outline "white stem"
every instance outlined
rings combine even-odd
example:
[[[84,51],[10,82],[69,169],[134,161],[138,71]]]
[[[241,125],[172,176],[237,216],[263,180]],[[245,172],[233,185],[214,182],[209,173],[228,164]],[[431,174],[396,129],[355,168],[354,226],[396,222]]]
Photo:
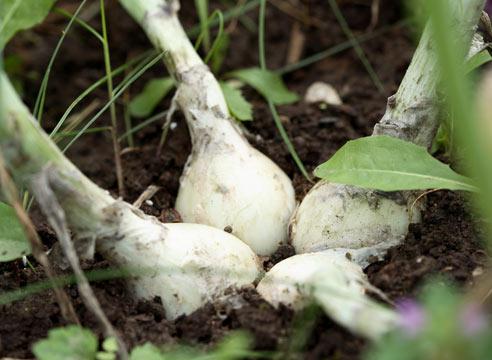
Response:
[[[99,227],[98,220],[103,217],[103,209],[115,201],[107,192],[101,189],[88,179],[68,160],[64,156],[50,139],[39,127],[37,122],[20,99],[5,73],[0,72],[0,128],[0,148],[9,167],[16,170],[12,172],[18,183],[28,184],[35,175],[48,166],[58,179],[58,185],[55,189],[62,205],[66,210],[69,223],[72,229],[82,236],[95,233]]]
[[[220,129],[224,133],[223,138],[232,142],[245,141],[231,121],[227,105],[219,84],[197,53],[182,27],[177,15],[179,8],[179,1],[173,0],[120,0],[120,2],[133,17],[142,27],[156,48],[165,52],[165,62],[169,72],[173,75],[178,83],[178,95],[176,99],[180,108],[184,112],[193,142],[197,139],[196,132],[209,132],[213,129]],[[212,113],[214,116],[202,116],[203,113]]]
[[[396,94],[388,98],[387,108],[384,116],[374,129],[373,135],[387,135],[399,138],[428,148],[432,145],[439,123],[439,99],[437,91],[441,76],[441,72],[430,25],[427,24],[411,63]],[[479,18],[484,5],[484,0],[454,0],[448,2],[452,10],[453,23],[458,31],[459,43],[470,44]]]

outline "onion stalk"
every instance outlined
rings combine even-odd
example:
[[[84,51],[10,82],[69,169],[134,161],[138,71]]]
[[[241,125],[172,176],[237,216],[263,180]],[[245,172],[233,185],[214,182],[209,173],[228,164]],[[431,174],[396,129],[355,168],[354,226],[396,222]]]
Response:
[[[206,224],[222,229],[228,228],[235,235],[246,243],[259,255],[270,255],[278,248],[279,244],[286,241],[288,223],[295,207],[295,194],[290,180],[281,169],[268,158],[250,145],[232,119],[219,84],[209,69],[197,54],[181,25],[178,18],[179,2],[174,0],[119,0],[124,7],[143,28],[156,48],[166,53],[165,62],[168,69],[177,82],[176,103],[184,114],[190,132],[193,148],[181,177],[176,207],[185,222]]]
[[[75,245],[79,250],[97,250],[114,265],[132,270],[129,285],[136,298],[153,299],[158,296],[162,301],[168,318],[173,319],[182,314],[188,314],[217,296],[221,296],[226,289],[251,284],[260,274],[258,258],[248,246],[232,235],[209,226],[196,224],[164,224],[123,201],[115,199],[84,176],[61,152],[43,131],[18,96],[5,73],[0,71],[0,149],[16,181],[28,187],[36,198],[37,188],[35,180],[41,172],[47,174],[49,186],[66,214],[67,222],[75,237]]]
[[[362,266],[367,266],[370,256],[383,256],[387,249],[403,241],[407,233],[409,223],[420,222],[420,213],[423,207],[421,203],[415,205],[416,194],[412,192],[387,193],[321,181],[306,195],[293,217],[291,224],[291,233],[292,243],[298,253],[335,249],[349,253]],[[389,135],[430,148],[439,124],[439,106],[438,87],[441,76],[436,49],[433,43],[432,30],[427,24],[411,63],[396,94],[389,98],[384,116],[374,129],[373,135]],[[458,30],[460,41],[470,44],[484,4],[483,0],[458,0],[448,2],[452,10],[453,23]]]

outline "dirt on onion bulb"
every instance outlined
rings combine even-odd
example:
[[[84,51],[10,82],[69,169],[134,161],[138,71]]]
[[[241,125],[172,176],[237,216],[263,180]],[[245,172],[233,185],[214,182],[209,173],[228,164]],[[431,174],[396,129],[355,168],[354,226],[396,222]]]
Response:
[[[351,254],[361,266],[366,266],[370,255],[379,256],[384,254],[386,249],[399,243],[405,238],[410,223],[420,221],[420,212],[423,205],[421,200],[416,206],[414,202],[416,197],[414,192],[386,193],[321,181],[306,195],[292,219],[291,226],[292,243],[298,253],[310,252],[338,248]],[[439,124],[439,102],[437,89],[440,77],[440,69],[430,27],[428,25],[423,34],[418,47],[397,93],[389,98],[385,115],[375,127],[373,134],[393,136],[430,149]],[[470,43],[484,4],[483,0],[449,1],[453,11],[453,20],[464,43]]]
[[[80,249],[96,249],[112,264],[130,271],[129,285],[136,297],[151,300],[157,297],[161,299],[168,318],[173,319],[182,314],[188,314],[214,298],[222,295],[226,289],[251,284],[260,274],[258,258],[250,248],[236,237],[221,230],[209,226],[197,224],[164,224],[123,201],[115,199],[84,176],[60,151],[43,131],[18,96],[5,73],[0,72],[0,151],[17,182],[30,188],[32,194],[37,197],[39,188],[34,185],[33,179],[44,175],[47,183],[65,212],[68,225],[73,232],[75,246]]]
[[[239,238],[247,244],[259,255],[270,255],[278,248],[279,244],[287,240],[287,226],[295,206],[295,194],[290,180],[278,166],[248,143],[231,117],[221,89],[214,76],[200,58],[187,37],[178,19],[179,2],[174,0],[120,0],[124,7],[145,30],[156,48],[166,52],[166,66],[178,83],[175,101],[184,114],[189,128],[193,148],[181,178],[176,207],[185,222],[207,224],[221,229],[228,228]]]

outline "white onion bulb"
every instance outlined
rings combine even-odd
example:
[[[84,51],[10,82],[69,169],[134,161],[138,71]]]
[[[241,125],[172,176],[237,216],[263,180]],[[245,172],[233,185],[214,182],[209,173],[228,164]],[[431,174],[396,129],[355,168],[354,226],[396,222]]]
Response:
[[[269,255],[276,251],[279,245],[287,240],[289,221],[296,204],[294,190],[290,180],[276,164],[249,144],[230,119],[220,88],[212,74],[206,68],[198,67],[189,71],[182,77],[177,100],[185,114],[193,141],[193,149],[181,177],[176,207],[185,222],[206,224],[222,229],[228,228],[232,233],[247,244],[259,255]],[[203,90],[197,93],[197,89]]]
[[[388,248],[397,244],[404,240],[410,223],[420,221],[420,206],[412,206],[413,200],[399,193],[382,193],[343,185],[320,181],[310,191],[303,200],[293,217],[291,224],[291,239],[297,253],[303,253],[319,251],[330,249],[339,249],[350,255],[360,265],[365,266],[370,256],[382,256]]]
[[[236,288],[253,283],[260,274],[260,268],[258,258],[248,246],[231,234],[206,225],[181,223],[163,224],[151,217],[128,211],[129,205],[118,203],[112,207],[115,219],[118,219],[118,235],[110,238],[99,238],[96,249],[108,260],[121,267],[131,269],[133,275],[128,282],[136,297],[150,300],[160,296],[168,319],[174,319],[183,314],[188,314],[221,295],[229,288]]]

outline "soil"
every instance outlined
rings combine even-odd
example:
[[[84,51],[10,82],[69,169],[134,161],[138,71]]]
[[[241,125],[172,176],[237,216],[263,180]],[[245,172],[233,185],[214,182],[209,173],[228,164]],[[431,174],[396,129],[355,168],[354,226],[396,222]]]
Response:
[[[237,308],[225,299],[209,304],[192,314],[167,322],[162,306],[157,302],[137,302],[129,296],[121,279],[93,283],[93,288],[106,314],[130,347],[150,341],[156,344],[190,343],[211,346],[232,330],[243,329],[253,336],[255,350],[279,351],[279,358],[326,359],[358,359],[367,345],[365,341],[348,333],[318,311],[310,321],[308,312],[299,315],[286,308],[274,309],[259,297],[253,288],[243,289],[233,297],[244,306]],[[385,87],[385,94],[378,92],[354,51],[347,50],[284,76],[289,88],[303,94],[314,81],[327,81],[338,90],[345,105],[324,107],[303,102],[278,108],[282,121],[308,171],[326,160],[348,140],[368,135],[385,110],[386,97],[395,91],[411,58],[414,48],[412,31],[401,23],[405,13],[399,1],[383,0],[376,30],[385,29],[385,33],[363,43],[362,47]],[[366,269],[370,281],[393,299],[417,295],[420,286],[428,279],[437,275],[447,276],[463,287],[471,286],[487,261],[476,222],[464,194],[441,191],[427,195],[427,207],[421,224],[412,226],[404,243],[390,250],[383,261],[376,261]],[[160,124],[150,125],[135,135],[136,148],[125,150],[122,156],[127,193],[124,200],[133,201],[151,184],[162,188],[143,209],[165,221],[174,221],[178,218],[172,209],[179,185],[179,177],[191,147],[185,123],[178,113],[163,152],[157,157],[156,151],[160,136]],[[43,122],[45,129],[50,130],[76,96],[103,75],[104,64],[99,42],[76,26],[68,35],[52,71]],[[50,289],[0,307],[0,357],[31,358],[30,347],[35,341],[45,337],[49,329],[66,324]],[[40,80],[66,20],[56,13],[32,31],[21,34],[7,48],[6,55],[15,54],[20,60],[11,71],[22,90],[26,103],[33,107]],[[282,142],[267,106],[254,91],[246,90],[245,95],[254,105],[254,121],[246,124],[253,145],[270,157],[293,179],[299,200],[313,185],[303,178]],[[108,132],[84,135],[67,153],[77,166],[100,186],[116,193],[112,148]],[[325,0],[301,2],[297,16],[306,15],[307,22],[300,22],[300,29],[306,36],[303,57],[314,54],[347,40]],[[106,1],[112,62],[118,65],[150,48],[144,34],[114,1]],[[289,44],[290,32],[296,21],[277,7],[282,1],[274,1],[268,6],[266,41],[268,65],[272,70],[284,66]],[[231,33],[231,44],[221,72],[258,64],[256,48],[257,35],[239,22]],[[31,258],[35,268],[24,267],[20,261],[2,264],[0,268],[0,292],[15,290],[44,279],[43,272]],[[351,28],[357,34],[366,33],[370,20],[370,1],[343,0],[339,2]],[[101,336],[101,329],[82,303],[76,287],[72,285],[66,287],[82,323]],[[33,217],[46,247],[50,247],[55,241],[53,233],[35,209]],[[290,340],[301,323],[307,323],[310,335],[304,345],[293,348]],[[197,22],[192,0],[182,1],[182,22],[189,27]],[[155,66],[132,86],[131,93],[136,94],[150,78],[166,74],[161,66]],[[265,269],[293,254],[293,249],[287,244],[265,262]],[[82,109],[92,101],[106,102],[106,90],[102,86],[78,110]],[[108,265],[104,260],[96,259],[86,270],[105,269]],[[73,13],[78,2],[65,0],[58,4]],[[109,120],[106,114],[94,126],[108,125]],[[169,103],[167,99],[156,111],[165,110]],[[99,28],[97,18],[88,20],[95,28]],[[122,118],[122,104],[118,103],[118,115]],[[247,15],[256,22],[256,12]],[[94,0],[88,7],[98,6]]]

